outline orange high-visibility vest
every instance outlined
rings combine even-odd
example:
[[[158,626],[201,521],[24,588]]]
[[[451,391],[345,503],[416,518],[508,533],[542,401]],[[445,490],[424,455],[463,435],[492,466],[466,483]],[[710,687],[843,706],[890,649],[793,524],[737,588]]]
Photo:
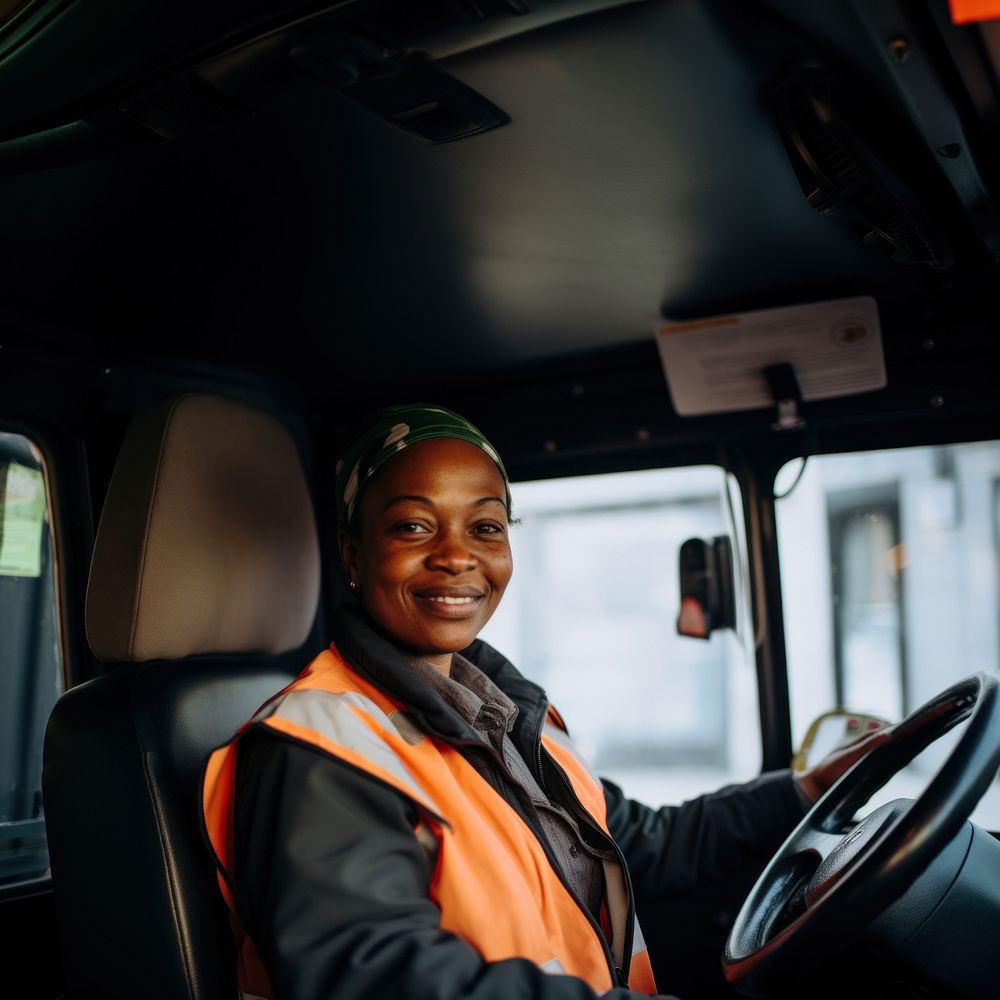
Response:
[[[488,962],[523,957],[549,972],[578,976],[599,993],[614,987],[614,965],[620,969],[633,991],[655,994],[652,970],[620,865],[604,862],[606,893],[603,914],[612,956],[589,914],[571,895],[532,830],[455,748],[443,740],[421,734],[402,712],[401,706],[352,670],[333,647],[319,655],[291,684],[262,707],[231,742],[213,752],[206,767],[202,800],[205,828],[219,867],[219,884],[229,906],[239,948],[238,978],[244,995],[267,998],[272,992],[252,941],[238,924],[231,886],[236,755],[239,738],[251,726],[260,724],[347,762],[411,799],[438,843],[439,851],[429,895],[441,911],[441,926],[469,944]],[[562,770],[585,812],[607,833],[606,806],[602,787],[572,745],[557,715],[551,709],[542,734],[542,747]],[[496,900],[504,899],[503,913],[497,911]]]

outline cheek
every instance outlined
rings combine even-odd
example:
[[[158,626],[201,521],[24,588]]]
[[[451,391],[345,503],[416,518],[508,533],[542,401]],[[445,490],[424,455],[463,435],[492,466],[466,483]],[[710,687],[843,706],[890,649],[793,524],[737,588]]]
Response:
[[[371,545],[366,547],[361,567],[362,593],[367,589],[369,611],[375,603],[386,609],[408,606],[406,592],[413,579],[420,574],[425,556],[419,546],[395,546],[391,545]]]
[[[366,544],[362,546],[358,555],[359,582],[362,594],[371,595],[385,588],[391,575],[390,571],[391,561],[380,547],[366,540]]]
[[[398,558],[394,558],[388,553],[381,551],[369,549],[361,566],[362,576],[362,586],[367,585],[369,590],[389,590],[404,574]]]
[[[491,581],[498,595],[502,595],[513,574],[513,563],[511,551],[508,546],[505,553],[498,554],[498,558],[494,561],[491,575],[492,579]]]
[[[360,601],[372,619],[393,633],[397,630],[399,623],[406,615],[406,610],[403,606],[403,601],[399,577],[391,560],[375,558],[362,565],[361,584],[359,595]]]

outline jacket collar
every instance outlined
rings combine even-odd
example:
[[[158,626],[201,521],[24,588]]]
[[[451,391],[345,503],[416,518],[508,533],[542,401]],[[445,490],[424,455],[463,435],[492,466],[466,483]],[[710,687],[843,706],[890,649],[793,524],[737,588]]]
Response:
[[[332,637],[337,650],[359,673],[404,706],[432,734],[446,739],[479,740],[470,726],[427,682],[411,669],[394,644],[378,632],[365,612],[357,604],[345,603],[339,609],[331,627]],[[503,655],[481,640],[475,640],[462,654],[488,676],[518,707],[518,716],[511,735],[516,746],[527,761],[531,762],[548,707],[544,690],[522,675]]]

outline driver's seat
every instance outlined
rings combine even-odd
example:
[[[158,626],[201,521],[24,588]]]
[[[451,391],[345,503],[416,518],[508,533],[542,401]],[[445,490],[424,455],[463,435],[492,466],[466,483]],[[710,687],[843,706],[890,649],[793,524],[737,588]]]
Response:
[[[43,791],[67,997],[211,1000],[236,995],[235,961],[226,912],[200,828],[199,783],[205,757],[302,667],[319,641],[313,629],[319,589],[319,556],[313,509],[295,442],[278,420],[238,403],[209,395],[187,395],[137,417],[126,436],[104,506],[93,557],[87,600],[88,641],[107,668],[101,677],[69,690],[56,704],[45,735]]]

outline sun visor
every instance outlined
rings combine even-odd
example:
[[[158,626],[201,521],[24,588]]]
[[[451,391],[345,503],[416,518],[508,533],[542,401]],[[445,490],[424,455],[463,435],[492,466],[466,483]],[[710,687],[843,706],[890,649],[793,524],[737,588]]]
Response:
[[[683,417],[774,407],[783,401],[776,396],[782,384],[791,386],[787,394],[797,402],[836,398],[883,389],[887,383],[878,310],[873,297],[858,297],[675,322],[667,321],[657,326],[655,334],[674,409]]]

